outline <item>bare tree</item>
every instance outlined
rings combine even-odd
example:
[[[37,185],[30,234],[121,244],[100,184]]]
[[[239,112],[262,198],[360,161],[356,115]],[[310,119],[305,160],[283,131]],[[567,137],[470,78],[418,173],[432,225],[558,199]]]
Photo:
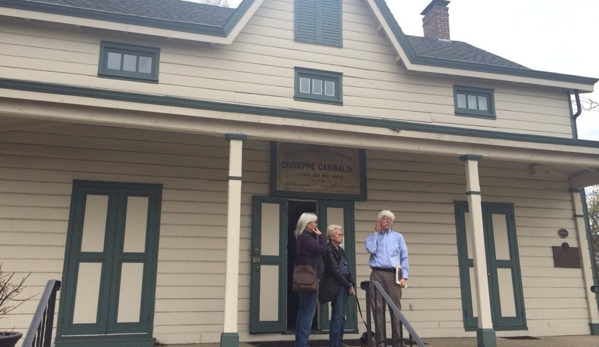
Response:
[[[231,7],[228,0],[185,0],[188,1],[195,2],[205,4],[217,6],[222,7]]]
[[[595,260],[599,269],[599,185],[594,186],[586,188],[586,196],[589,220],[591,232],[592,241],[595,254]]]

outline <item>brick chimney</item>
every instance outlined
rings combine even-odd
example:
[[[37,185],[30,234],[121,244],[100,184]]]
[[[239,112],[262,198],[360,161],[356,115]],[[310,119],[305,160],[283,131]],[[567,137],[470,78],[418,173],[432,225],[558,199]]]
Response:
[[[424,36],[427,37],[450,40],[449,19],[448,9],[447,6],[450,2],[445,0],[432,0],[430,4],[422,11],[421,15],[424,15],[423,24]]]

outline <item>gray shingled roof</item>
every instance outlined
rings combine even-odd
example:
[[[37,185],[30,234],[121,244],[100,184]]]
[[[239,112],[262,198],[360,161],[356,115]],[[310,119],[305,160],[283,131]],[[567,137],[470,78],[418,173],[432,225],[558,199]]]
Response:
[[[233,13],[235,9],[202,4],[187,1],[175,0],[28,0],[34,2],[45,3],[86,9],[90,10],[144,17],[165,20],[183,22],[205,25],[222,27]]]
[[[476,47],[464,42],[458,41],[454,41],[440,40],[435,38],[421,37],[406,35],[407,39],[414,50],[417,56],[421,57],[439,59],[494,66],[530,70],[526,67]]]
[[[223,27],[235,9],[202,4],[187,1],[175,0],[22,0],[27,1],[57,5],[104,12],[140,17],[218,27]],[[463,42],[457,41],[444,41],[436,39],[406,35],[408,41],[418,57],[428,58],[491,66],[529,70],[528,68]]]

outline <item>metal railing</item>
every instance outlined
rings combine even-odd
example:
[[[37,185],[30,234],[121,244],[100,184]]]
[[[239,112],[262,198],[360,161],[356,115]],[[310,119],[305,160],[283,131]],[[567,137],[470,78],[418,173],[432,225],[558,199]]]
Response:
[[[29,328],[22,343],[22,347],[50,347],[52,344],[52,333],[54,317],[56,297],[57,292],[60,288],[61,282],[57,280],[49,280],[40,299],[39,303]]]
[[[382,329],[383,336],[386,336],[386,324],[385,307],[389,307],[391,312],[399,319],[399,327],[392,327],[392,329],[398,329],[401,341],[404,342],[404,327],[410,336],[408,340],[409,346],[417,345],[419,347],[425,347],[425,345],[420,338],[401,311],[382,287],[378,281],[363,281],[360,286],[362,290],[366,291],[367,322],[366,323],[368,347],[378,347],[376,346],[372,346],[372,341],[371,337],[373,333],[371,329],[371,312],[374,312],[374,316],[378,313],[376,307],[371,307],[371,296],[374,295],[375,300],[378,299],[378,295],[381,295],[383,300],[382,310],[383,322],[380,327],[375,327],[378,329]],[[386,342],[383,342],[386,346]]]

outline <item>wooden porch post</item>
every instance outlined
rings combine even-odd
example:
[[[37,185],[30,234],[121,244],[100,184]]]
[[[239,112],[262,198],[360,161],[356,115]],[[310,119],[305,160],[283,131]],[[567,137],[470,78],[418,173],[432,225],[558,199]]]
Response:
[[[465,155],[460,158],[465,164],[467,183],[467,188],[466,192],[469,208],[469,216],[471,224],[473,228],[473,254],[474,270],[476,286],[476,296],[478,311],[478,317],[477,340],[478,347],[496,347],[496,336],[493,327],[491,312],[486,255],[485,246],[483,220],[482,207],[481,203],[482,199],[479,180],[478,161],[483,157],[479,155]]]
[[[241,202],[242,164],[242,145],[247,136],[243,134],[227,134],[226,138],[230,143],[228,187],[227,235],[225,286],[224,327],[221,337],[220,347],[235,347],[239,346],[239,335],[237,330],[238,298],[239,257],[240,245],[240,224]]]

